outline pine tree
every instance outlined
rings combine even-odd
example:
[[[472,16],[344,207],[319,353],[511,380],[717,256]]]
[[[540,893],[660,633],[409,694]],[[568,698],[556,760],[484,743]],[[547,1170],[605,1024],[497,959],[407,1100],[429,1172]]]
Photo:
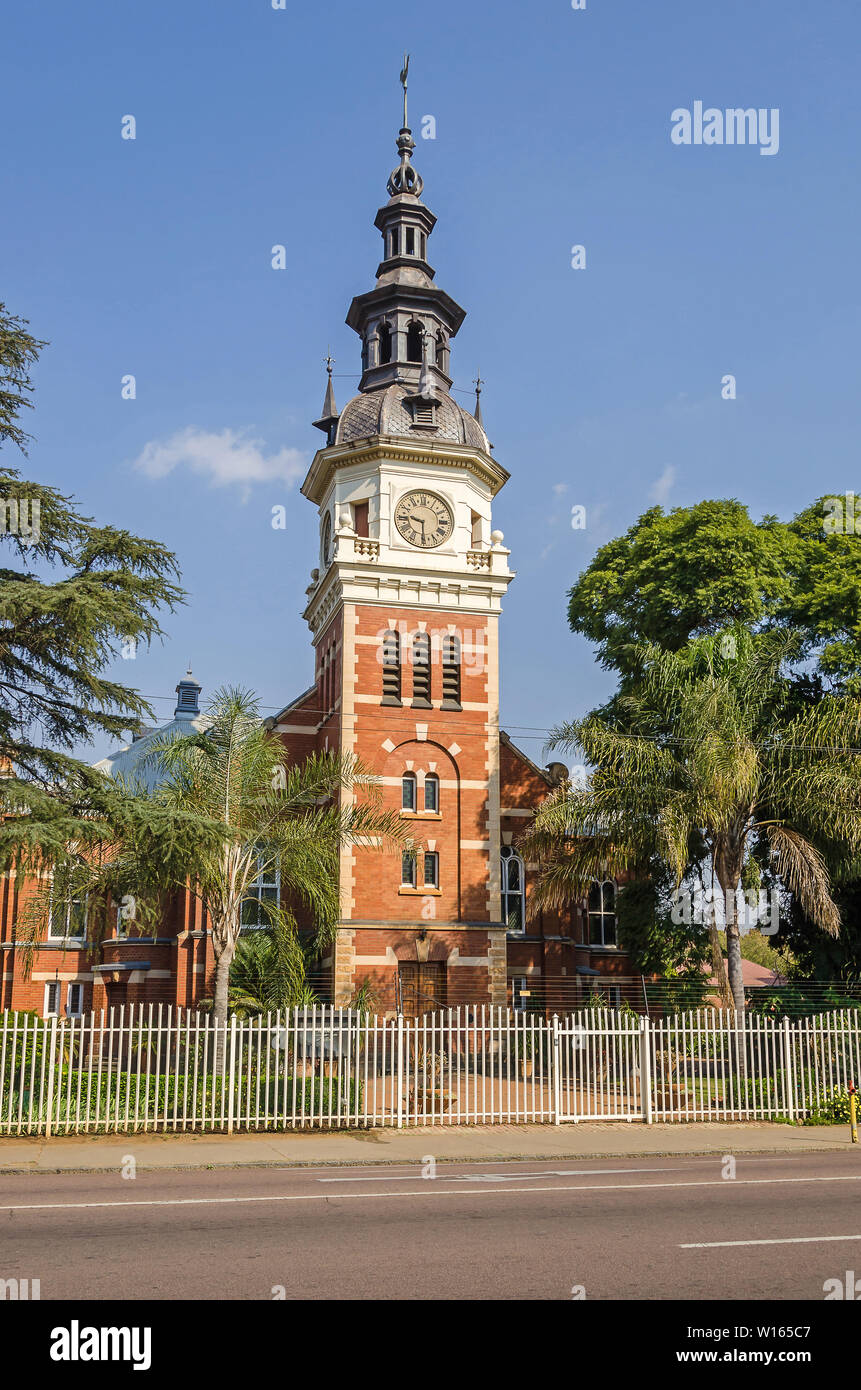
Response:
[[[0,786],[0,870],[62,856],[69,842],[97,844],[116,809],[117,793],[72,752],[99,734],[117,738],[155,715],[137,691],[108,678],[106,672],[124,644],[147,645],[160,636],[159,614],[183,602],[176,557],[162,544],[95,521],[79,512],[73,498],[13,467],[0,465],[0,540],[6,552],[0,572]],[[0,302],[0,448],[13,444],[25,458],[30,437],[19,423],[22,411],[32,407],[32,370],[45,344],[28,332],[27,321],[11,315]]]

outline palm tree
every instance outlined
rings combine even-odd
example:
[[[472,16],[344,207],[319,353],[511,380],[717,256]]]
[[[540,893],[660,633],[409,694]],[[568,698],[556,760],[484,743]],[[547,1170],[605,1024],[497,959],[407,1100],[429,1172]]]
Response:
[[[206,727],[202,732],[168,736],[153,743],[147,758],[159,777],[151,797],[166,810],[220,830],[220,843],[200,853],[188,889],[200,899],[208,916],[216,962],[213,1017],[222,1026],[227,1018],[230,968],[243,925],[243,905],[253,900],[280,935],[279,960],[297,988],[304,976],[304,962],[296,929],[295,912],[301,911],[313,921],[316,950],[332,943],[339,912],[339,854],[344,846],[364,842],[394,844],[403,839],[398,815],[380,810],[374,779],[352,758],[332,752],[311,755],[301,764],[289,765],[283,742],[262,724],[256,698],[237,688],[217,690],[205,713]],[[132,882],[138,865],[133,845],[127,847],[120,877]],[[258,896],[252,890],[256,880],[280,882],[280,895]],[[357,787],[364,800],[354,799]]]
[[[638,647],[639,679],[630,693],[620,697],[612,715],[595,714],[553,730],[551,747],[581,750],[594,770],[585,787],[562,783],[540,808],[524,841],[524,854],[541,863],[529,910],[563,906],[585,895],[591,880],[610,871],[640,875],[653,854],[669,868],[677,890],[704,850],[731,916],[739,884],[749,887],[762,869],[774,873],[797,897],[810,922],[834,936],[841,927],[823,854],[814,842],[840,844],[854,854],[861,845],[861,699],[829,694],[813,705],[799,707],[792,682],[784,674],[784,665],[799,654],[799,639],[791,634],[753,634],[738,629],[692,642],[678,653],[647,646]],[[726,921],[729,990],[736,1009],[744,1008],[739,926],[735,919]]]
[[[298,949],[294,932],[278,922],[240,937],[230,967],[228,1004],[230,1011],[240,1017],[247,1018],[320,1002],[306,975],[304,952]],[[206,1000],[203,1007],[212,1008],[212,1000]]]

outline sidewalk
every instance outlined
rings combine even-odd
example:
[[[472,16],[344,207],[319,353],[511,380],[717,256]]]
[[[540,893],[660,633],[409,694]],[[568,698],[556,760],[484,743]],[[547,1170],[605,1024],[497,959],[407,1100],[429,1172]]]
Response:
[[[39,1138],[0,1138],[0,1173],[113,1171],[119,1168],[125,1155],[133,1155],[140,1169],[189,1169],[215,1167],[275,1166],[280,1167],[420,1163],[423,1156],[432,1154],[437,1161],[476,1162],[570,1160],[718,1154],[786,1154],[827,1151],[861,1154],[861,1144],[852,1147],[848,1125],[812,1127],[737,1123],[643,1124],[604,1122],[591,1124],[462,1126],[320,1132],[311,1130],[259,1135],[136,1135]]]

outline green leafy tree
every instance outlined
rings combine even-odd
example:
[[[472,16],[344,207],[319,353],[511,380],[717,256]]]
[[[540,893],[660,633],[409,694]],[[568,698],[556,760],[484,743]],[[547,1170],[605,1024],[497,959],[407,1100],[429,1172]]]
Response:
[[[825,500],[823,496],[787,524],[770,515],[755,523],[744,505],[734,499],[709,500],[665,513],[661,507],[650,508],[626,533],[602,546],[569,592],[568,616],[571,628],[597,644],[600,663],[619,674],[622,685],[636,674],[636,645],[646,642],[674,652],[692,639],[741,624],[753,632],[774,626],[800,632],[796,678],[802,682],[801,665],[808,662],[832,688],[861,689],[861,537],[849,532],[830,533],[824,528]]]
[[[6,817],[0,842],[0,870],[62,861],[69,843],[97,843],[109,827],[107,818],[116,810],[117,796],[104,788],[104,779],[72,755],[73,749],[101,734],[115,739],[154,714],[139,692],[107,677],[106,672],[124,646],[148,645],[162,634],[158,615],[183,601],[175,555],[155,541],[136,537],[127,530],[98,525],[77,509],[72,498],[9,467],[0,467],[0,539],[7,552],[0,578],[0,809]],[[29,333],[25,322],[0,307],[0,446],[11,443],[24,453],[29,439],[19,421],[22,410],[31,407],[32,382],[30,372],[44,344]]]
[[[623,535],[602,546],[569,593],[568,617],[571,628],[597,644],[601,664],[629,680],[638,670],[637,647],[645,642],[669,651],[679,650],[693,637],[714,633],[736,623],[753,628],[763,622],[788,597],[787,549],[791,547],[785,529],[772,517],[755,524],[742,504],[734,500],[716,500],[666,512],[659,506],[649,510]]]
[[[565,783],[542,804],[524,841],[524,852],[542,864],[529,907],[533,914],[543,907],[557,908],[583,895],[592,879],[609,871],[642,877],[650,861],[657,856],[678,888],[703,847],[725,902],[732,903],[750,868],[765,860],[799,900],[810,921],[834,936],[841,925],[824,858],[810,832],[860,852],[861,838],[861,700],[828,695],[809,707],[794,710],[787,668],[797,658],[800,638],[776,632],[753,637],[741,626],[732,632],[698,639],[677,653],[642,645],[634,655],[630,688],[618,697],[614,717],[593,715],[555,730],[551,746],[582,750],[595,771],[584,788]],[[726,923],[729,986],[736,1009],[744,1008],[738,921]]]
[[[658,975],[666,979],[691,979],[704,983],[703,967],[709,958],[709,934],[706,925],[673,922],[672,912],[673,878],[666,863],[654,857],[649,865],[648,877],[627,882],[620,887],[617,896],[618,944],[630,959],[635,970],[644,975]]]
[[[601,664],[619,675],[618,693],[626,690],[637,680],[637,646],[644,642],[677,652],[691,640],[738,624],[753,633],[772,629],[799,633],[791,668],[792,694],[784,709],[787,718],[830,694],[861,694],[861,537],[850,524],[830,531],[824,522],[836,492],[818,499],[786,524],[769,515],[757,523],[737,499],[709,500],[665,513],[659,506],[648,511],[623,535],[602,546],[569,593],[568,617],[572,629],[596,643]],[[837,940],[824,939],[796,903],[788,916],[795,952],[812,968],[850,970],[857,955],[854,942],[861,925],[858,894],[852,884],[861,878],[861,864],[853,864],[840,846],[819,837],[813,825],[809,835],[826,859],[846,929]],[[623,730],[620,707],[614,695],[600,712]],[[714,965],[719,976],[723,966],[712,932]],[[800,951],[800,940],[808,932],[810,950]]]

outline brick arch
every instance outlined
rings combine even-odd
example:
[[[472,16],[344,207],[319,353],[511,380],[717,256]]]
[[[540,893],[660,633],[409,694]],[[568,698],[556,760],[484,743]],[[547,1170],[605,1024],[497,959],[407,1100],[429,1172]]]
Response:
[[[397,778],[397,785],[384,784],[384,806],[400,807],[400,779],[404,771],[435,771],[440,780],[440,819],[424,819],[420,809],[416,817],[416,837],[422,844],[435,839],[440,858],[442,896],[439,900],[441,917],[458,920],[462,919],[462,856],[460,847],[462,814],[461,797],[461,774],[457,759],[444,745],[432,739],[421,740],[413,737],[404,739],[387,753],[378,774],[386,779]],[[408,761],[413,764],[412,769],[406,767]],[[435,763],[433,770],[427,765],[431,762]],[[414,914],[409,920],[417,921]]]

